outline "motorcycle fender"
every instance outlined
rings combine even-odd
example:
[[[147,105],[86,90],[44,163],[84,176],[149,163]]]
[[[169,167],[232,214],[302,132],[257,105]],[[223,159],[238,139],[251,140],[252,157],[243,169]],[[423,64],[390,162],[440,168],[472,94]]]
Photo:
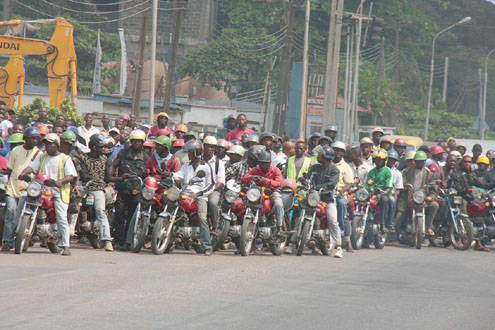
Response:
[[[228,215],[230,214],[226,212],[222,212],[221,215],[222,218],[229,221],[232,221],[232,219],[230,215]]]
[[[160,217],[171,217],[171,214],[169,212],[165,211],[164,211],[160,213],[159,216]]]
[[[33,210],[29,208],[25,208],[23,211],[23,214],[27,214],[31,215],[33,214]]]
[[[423,216],[423,212],[422,211],[420,212],[416,212],[415,215],[419,217],[422,217]]]

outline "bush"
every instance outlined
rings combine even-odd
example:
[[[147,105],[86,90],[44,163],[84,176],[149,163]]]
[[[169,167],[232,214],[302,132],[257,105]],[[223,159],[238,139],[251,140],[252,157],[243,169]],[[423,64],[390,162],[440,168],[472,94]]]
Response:
[[[48,119],[54,123],[56,118],[59,115],[63,115],[67,119],[71,119],[75,121],[79,125],[84,124],[84,119],[77,113],[77,109],[75,105],[71,102],[70,98],[65,99],[61,104],[60,108],[50,107],[41,97],[37,97],[32,101],[34,102],[17,110],[16,114],[17,116],[17,120],[25,124],[26,124],[33,120],[38,118],[38,112],[41,107],[46,107],[47,109]]]

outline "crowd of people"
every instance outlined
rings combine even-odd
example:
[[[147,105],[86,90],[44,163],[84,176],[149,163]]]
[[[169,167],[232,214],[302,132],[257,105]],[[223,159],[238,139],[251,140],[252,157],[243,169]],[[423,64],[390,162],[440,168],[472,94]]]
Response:
[[[100,227],[100,237],[106,251],[129,249],[128,233],[130,217],[136,205],[126,188],[126,179],[132,176],[153,177],[157,179],[170,178],[177,182],[189,183],[198,171],[206,173],[203,179],[193,185],[189,196],[196,200],[201,233],[201,244],[206,255],[212,255],[210,234],[218,230],[219,204],[226,182],[230,180],[273,188],[272,202],[277,231],[281,231],[284,218],[284,209],[279,189],[290,180],[297,185],[302,176],[311,178],[313,184],[321,193],[321,200],[325,202],[332,256],[342,258],[344,251],[354,252],[350,241],[349,202],[351,189],[357,181],[373,189],[380,189],[379,204],[385,232],[395,232],[403,223],[410,196],[403,191],[406,185],[418,188],[430,182],[453,186],[467,202],[473,199],[472,185],[489,189],[495,187],[495,151],[489,150],[484,156],[480,145],[474,145],[471,154],[453,138],[449,138],[445,145],[421,146],[416,150],[403,139],[391,140],[380,127],[374,129],[370,137],[363,137],[356,146],[337,140],[338,129],[337,125],[328,125],[322,133],[315,132],[307,139],[287,140],[268,132],[256,133],[247,126],[247,117],[243,114],[226,117],[223,128],[217,135],[191,132],[185,124],[177,124],[173,130],[168,125],[168,113],[158,113],[155,125],[137,124],[135,116],[121,116],[112,126],[108,117],[103,115],[100,128],[93,126],[93,114],[86,114],[84,125],[77,127],[73,121],[58,116],[55,122],[49,122],[46,108],[39,109],[38,117],[25,126],[16,122],[15,113],[0,104],[0,128],[2,132],[0,166],[2,173],[9,176],[6,192],[6,201],[1,250],[7,252],[13,248],[19,209],[23,206],[22,190],[28,186],[24,177],[44,173],[56,182],[53,190],[57,227],[60,238],[58,246],[62,255],[71,255],[70,244],[78,214],[78,204],[73,202],[83,186],[90,190],[94,198],[95,213]],[[432,202],[426,207],[426,231],[433,236],[433,222],[442,208],[437,196],[432,193]],[[112,224],[105,206],[105,187],[110,184],[118,191]],[[478,239],[475,249],[486,250],[482,242]]]

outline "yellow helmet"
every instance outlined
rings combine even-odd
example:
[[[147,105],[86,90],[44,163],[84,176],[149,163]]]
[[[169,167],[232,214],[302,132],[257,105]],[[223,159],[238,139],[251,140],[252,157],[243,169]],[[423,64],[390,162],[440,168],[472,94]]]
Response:
[[[132,131],[129,136],[129,140],[140,140],[145,141],[146,137],[146,133],[144,131],[137,129]]]
[[[387,159],[388,157],[387,151],[384,149],[380,148],[376,150],[372,153],[372,158]]]
[[[483,164],[490,165],[490,162],[488,157],[484,155],[482,155],[478,157],[477,162],[479,164]]]
[[[167,113],[165,112],[162,112],[158,113],[158,114],[156,118],[157,118],[157,121],[159,117],[163,117],[162,116],[167,118],[168,120],[169,118],[169,117]]]

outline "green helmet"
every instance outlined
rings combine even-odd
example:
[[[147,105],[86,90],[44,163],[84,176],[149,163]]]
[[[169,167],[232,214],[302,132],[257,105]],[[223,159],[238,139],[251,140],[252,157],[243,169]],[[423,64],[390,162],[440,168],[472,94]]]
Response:
[[[74,132],[69,130],[67,130],[63,132],[62,136],[62,140],[67,140],[72,142],[72,144],[75,144],[77,140],[76,136]]]
[[[157,137],[155,141],[153,141],[157,144],[159,144],[165,146],[169,149],[171,148],[171,141],[169,137],[167,136],[162,135],[158,137]]]
[[[422,161],[423,160],[427,160],[427,156],[425,152],[420,150],[421,151],[417,151],[414,156],[414,160],[418,160]]]
[[[23,140],[23,134],[19,133],[15,133],[11,135],[9,141],[7,141],[11,144],[24,143],[26,142]]]

